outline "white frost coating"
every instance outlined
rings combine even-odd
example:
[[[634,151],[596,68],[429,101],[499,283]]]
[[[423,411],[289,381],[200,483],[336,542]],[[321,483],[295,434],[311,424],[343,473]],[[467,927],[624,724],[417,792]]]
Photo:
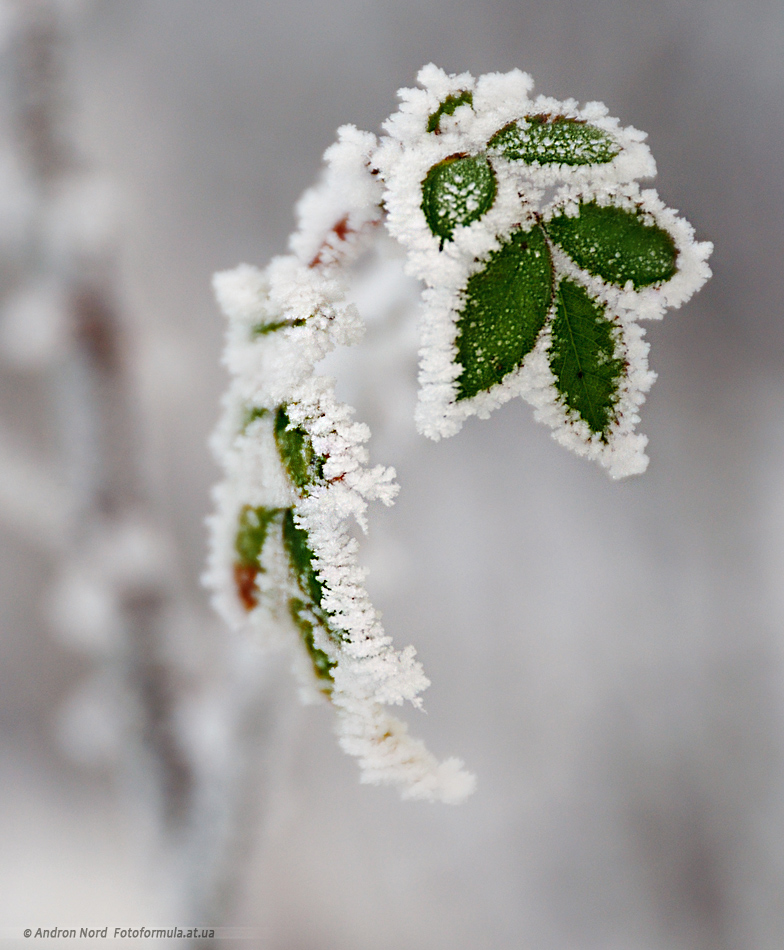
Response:
[[[303,195],[297,205],[298,229],[290,238],[290,247],[301,263],[309,264],[318,257],[320,263],[337,262],[343,258],[346,242],[360,241],[380,223],[380,205],[383,194],[382,184],[367,172],[378,139],[373,134],[360,131],[350,124],[338,129],[338,141],[327,150],[324,157],[327,164],[322,181]],[[348,231],[342,238],[334,229],[343,221]]]
[[[248,627],[269,642],[288,641],[294,649],[295,667],[310,698],[325,690],[337,710],[337,728],[341,747],[359,760],[363,782],[395,784],[405,797],[458,803],[473,790],[475,780],[455,758],[439,763],[420,742],[408,735],[406,725],[386,713],[385,706],[410,702],[419,708],[421,691],[430,685],[411,647],[395,652],[364,589],[364,573],[356,561],[357,543],[347,530],[353,520],[365,531],[367,501],[378,500],[389,506],[397,493],[393,469],[367,466],[368,427],[353,420],[353,410],[335,399],[333,380],[314,374],[314,365],[338,344],[356,343],[363,329],[357,310],[345,301],[345,266],[361,253],[381,219],[382,186],[368,168],[376,143],[375,137],[345,126],[328,154],[324,181],[306,194],[298,205],[299,228],[291,240],[292,256],[275,258],[264,272],[248,265],[215,276],[215,295],[229,322],[224,361],[233,378],[212,445],[226,476],[214,493],[216,512],[211,519],[212,549],[205,581],[212,590],[215,607],[234,627]],[[259,558],[262,567],[241,592],[238,586],[236,541],[240,516],[249,509],[292,509],[295,526],[306,531],[314,571],[323,588],[319,604],[310,604],[304,615],[313,625],[313,646],[333,661],[330,683],[316,676],[291,613],[292,597],[303,601],[303,589],[293,571],[282,533],[270,529]],[[274,433],[274,419],[283,405],[291,427],[308,434],[314,453],[324,460],[319,476],[309,485],[297,487],[281,459]],[[319,620],[318,610],[329,619],[326,625]]]
[[[591,102],[581,109],[574,100],[560,101],[546,97],[530,98],[533,81],[521,71],[486,75],[475,81],[469,75],[449,76],[430,64],[417,77],[423,88],[400,90],[401,109],[386,122],[376,161],[386,186],[387,229],[408,249],[408,271],[425,282],[420,359],[420,395],[416,418],[419,431],[433,439],[454,435],[470,415],[484,416],[516,395],[534,405],[537,419],[551,426],[555,439],[578,454],[597,460],[615,479],[645,471],[647,438],[634,432],[642,402],[655,377],[647,367],[647,348],[636,320],[660,318],[668,307],[679,307],[709,278],[710,243],[695,243],[692,226],[663,205],[654,190],[641,191],[636,180],[654,176],[656,168],[641,131],[621,127],[601,103]],[[628,366],[614,404],[614,420],[603,435],[593,433],[577,413],[568,409],[558,391],[547,358],[555,303],[538,341],[521,366],[492,387],[472,397],[459,400],[457,382],[463,367],[456,362],[458,323],[468,277],[482,269],[490,254],[499,248],[515,226],[530,228],[560,212],[577,214],[580,199],[635,210],[670,234],[677,250],[677,272],[669,281],[639,289],[613,287],[581,270],[548,239],[556,276],[574,279],[604,304],[615,325],[616,355]],[[506,158],[488,143],[506,124],[543,113],[588,122],[610,135],[618,151],[610,162],[589,165],[531,164]],[[452,155],[486,155],[496,176],[497,192],[492,208],[477,220],[455,229],[451,240],[444,242],[430,231],[422,206],[422,183],[431,167]],[[438,135],[428,131],[428,119],[447,96],[470,91],[474,102],[441,117]]]
[[[352,419],[353,410],[336,399],[333,379],[315,375],[314,366],[336,346],[357,343],[365,326],[347,296],[351,266],[362,254],[382,223],[407,252],[406,272],[424,282],[417,426],[433,439],[455,434],[469,415],[484,417],[514,396],[524,397],[562,445],[601,464],[615,478],[645,471],[647,438],[635,432],[639,408],[656,376],[647,365],[648,347],[639,320],[660,318],[668,307],[679,307],[708,279],[711,244],[695,242],[692,227],[637,182],[657,172],[643,133],[619,125],[602,104],[532,98],[533,80],[520,70],[483,76],[449,75],[431,64],[419,71],[420,88],[400,90],[401,107],[385,124],[382,139],[345,125],[327,154],[323,177],[297,204],[298,228],[290,240],[291,254],[273,259],[264,272],[247,264],[214,277],[215,296],[229,321],[224,359],[232,380],[212,445],[226,476],[214,493],[216,512],[211,519],[212,547],[206,578],[218,610],[235,627],[248,627],[270,642],[289,642],[310,697],[327,694],[336,708],[340,745],[359,760],[363,781],[398,785],[404,797],[459,802],[473,791],[475,780],[456,758],[439,763],[384,707],[409,701],[416,707],[428,683],[412,647],[395,652],[367,595],[350,524],[366,529],[366,507],[372,499],[390,505],[397,491],[393,469],[367,466],[368,428]],[[552,259],[552,302],[534,346],[518,367],[480,394],[459,400],[458,325],[468,282],[517,230],[538,227]],[[670,235],[677,253],[674,277],[642,288],[614,286],[580,269],[546,232],[553,216],[578,214],[582,202],[627,209]],[[610,324],[614,358],[625,365],[604,431],[595,432],[559,391],[549,362],[559,280],[575,281],[600,303]],[[562,132],[584,122],[604,132],[613,145],[607,161],[574,165],[517,160],[489,141],[511,123],[545,137],[557,118]],[[423,209],[423,182],[436,164],[465,155],[487,160],[496,189],[489,208],[477,219],[460,226],[459,215],[480,207],[479,185],[472,181],[454,204],[456,226],[447,236],[432,233]],[[573,148],[590,157],[590,142],[606,140],[592,132]],[[450,97],[451,114],[439,108]]]

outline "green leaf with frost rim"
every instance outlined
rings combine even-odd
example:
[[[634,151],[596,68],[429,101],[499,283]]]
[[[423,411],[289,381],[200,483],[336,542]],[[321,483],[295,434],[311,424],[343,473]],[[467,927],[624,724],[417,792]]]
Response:
[[[452,239],[455,228],[466,225],[482,217],[492,206],[495,200],[497,188],[495,174],[488,160],[483,156],[469,156],[461,154],[449,157],[431,167],[422,184],[422,210],[431,232],[443,241]]]
[[[542,115],[525,116],[525,127],[519,122],[510,123],[495,134],[488,144],[489,148],[500,151],[507,160],[531,164],[576,166],[609,163],[621,149],[608,133],[582,120],[560,116]]]
[[[615,407],[618,397],[620,383],[626,371],[625,361],[616,357],[615,326],[606,315],[605,306],[591,298],[585,289],[571,280],[565,279],[560,282],[556,294],[556,311],[552,326],[552,340],[549,353],[550,366],[555,378],[556,387],[566,406],[582,418],[593,433],[599,435],[606,441],[608,431],[616,416]]]
[[[287,320],[273,321],[265,323],[259,323],[252,326],[250,332],[252,338],[267,335],[289,327],[296,327],[303,326],[305,322],[304,318],[295,320]]]
[[[315,645],[313,620],[317,621],[331,639],[338,642],[340,637],[333,629],[321,604],[323,589],[313,567],[314,555],[309,545],[307,532],[294,523],[293,508],[255,507],[245,505],[240,512],[235,543],[236,562],[240,567],[264,574],[263,550],[273,524],[278,526],[289,560],[292,573],[303,597],[290,597],[288,601],[289,613],[309,655],[317,678],[332,680],[331,672],[336,663]]]
[[[310,611],[310,605],[298,598],[290,597],[288,603],[290,616],[310,657],[314,673],[317,678],[331,682],[333,678],[332,672],[337,662],[330,659],[326,653],[315,645],[314,631],[315,627],[307,615]]]
[[[611,284],[623,287],[630,280],[635,289],[663,282],[673,277],[677,271],[677,249],[673,239],[669,233],[657,225],[647,223],[639,212],[613,206],[602,206],[593,201],[580,203],[577,216],[572,216],[562,213],[553,217],[545,226],[548,235],[579,267]]]
[[[235,551],[239,565],[264,571],[261,561],[261,556],[267,537],[270,525],[281,518],[286,509],[273,507],[253,507],[246,504],[240,511],[235,539]]]
[[[288,554],[292,570],[304,599],[292,598],[288,601],[290,613],[313,663],[315,675],[320,679],[331,678],[331,670],[336,664],[322,651],[315,646],[313,636],[314,625],[306,615],[310,613],[332,642],[339,644],[343,638],[330,624],[328,615],[322,605],[323,585],[316,575],[313,565],[314,556],[306,530],[295,523],[292,508],[286,510],[283,518],[282,533],[283,544]]]
[[[471,91],[465,90],[449,96],[441,102],[437,110],[428,117],[427,130],[430,133],[436,133],[440,132],[440,123],[442,115],[453,115],[456,109],[460,106],[466,104],[472,107],[473,101],[473,95]]]
[[[286,509],[283,521],[283,541],[291,562],[292,569],[302,593],[308,597],[314,607],[320,610],[323,591],[322,585],[316,575],[313,565],[314,555],[309,545],[308,533],[294,522],[293,509]]]
[[[274,425],[274,436],[281,460],[291,480],[298,489],[304,490],[322,479],[325,459],[315,453],[310,436],[301,426],[290,427],[290,421],[285,406],[280,406],[277,410]]]
[[[463,368],[457,382],[457,400],[467,399],[489,389],[521,365],[524,359],[533,348],[546,319],[552,302],[553,272],[550,251],[542,228],[538,225],[527,231],[517,229],[500,249],[491,254],[483,269],[469,278],[465,291],[465,304],[458,316],[457,327],[457,361]]]
[[[269,413],[268,408],[250,405],[243,409],[239,432],[244,433],[250,425],[258,419],[266,417]]]

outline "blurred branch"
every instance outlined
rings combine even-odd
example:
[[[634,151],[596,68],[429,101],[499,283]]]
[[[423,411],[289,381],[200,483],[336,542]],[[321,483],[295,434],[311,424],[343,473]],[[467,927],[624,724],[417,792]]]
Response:
[[[47,471],[43,463],[21,448],[6,427],[0,424],[0,520],[25,540],[34,544],[51,555],[61,555],[72,524],[71,511],[71,498],[66,486]]]
[[[19,149],[37,197],[39,227],[29,252],[29,267],[54,277],[61,286],[70,329],[68,349],[56,368],[56,411],[75,501],[72,535],[77,560],[99,538],[127,533],[130,526],[143,527],[150,550],[169,547],[150,503],[139,468],[134,411],[127,381],[127,351],[112,287],[111,249],[98,242],[93,245],[65,222],[58,221],[58,200],[80,174],[80,163],[65,131],[68,112],[65,93],[66,34],[62,7],[52,0],[38,0],[18,6],[14,48],[17,73],[15,113]],[[168,602],[174,597],[172,571],[105,572],[103,581],[110,584],[126,636],[143,735],[158,767],[165,819],[176,824],[184,818],[194,779],[173,734],[177,689],[171,670],[158,656]]]
[[[8,146],[29,198],[0,270],[7,271],[0,342],[6,361],[38,372],[39,380],[53,392],[52,412],[67,481],[65,487],[31,460],[0,427],[0,517],[46,548],[59,565],[60,579],[52,613],[72,645],[101,644],[105,656],[98,658],[127,693],[110,699],[130,714],[117,717],[134,741],[118,736],[117,747],[136,749],[131,768],[153,773],[152,789],[171,841],[188,860],[176,861],[184,912],[201,918],[226,906],[225,881],[236,877],[237,829],[232,811],[242,797],[235,785],[247,778],[240,762],[220,773],[194,747],[187,720],[192,707],[211,702],[220,708],[223,759],[253,755],[258,729],[244,720],[256,708],[237,684],[254,666],[238,670],[233,642],[186,599],[178,574],[176,550],[151,499],[140,462],[137,410],[129,383],[129,349],[115,290],[113,234],[106,220],[105,192],[68,135],[71,115],[67,94],[68,25],[63,5],[55,0],[6,1],[9,17],[7,91],[11,117]],[[115,642],[104,630],[87,631],[91,624],[120,631]],[[185,629],[186,643],[176,640]]]

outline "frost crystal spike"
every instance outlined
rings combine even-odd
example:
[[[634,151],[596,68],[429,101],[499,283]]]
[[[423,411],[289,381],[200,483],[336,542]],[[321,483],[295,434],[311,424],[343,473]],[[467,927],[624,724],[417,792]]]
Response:
[[[640,406],[653,380],[640,319],[655,319],[686,301],[708,279],[711,244],[695,242],[692,227],[637,181],[655,176],[655,165],[641,133],[608,117],[604,105],[532,97],[532,80],[524,73],[449,76],[431,64],[419,71],[420,88],[400,90],[401,108],[385,124],[381,139],[346,125],[326,155],[324,179],[298,203],[299,227],[290,240],[291,254],[274,259],[264,271],[245,265],[215,277],[216,296],[230,324],[224,360],[233,378],[214,445],[226,477],[216,489],[208,580],[217,608],[234,626],[249,626],[267,639],[291,643],[303,684],[331,701],[337,712],[339,744],[360,762],[363,781],[399,785],[405,797],[457,802],[469,795],[476,781],[455,758],[440,763],[384,707],[409,701],[421,706],[420,693],[428,683],[411,647],[396,652],[367,596],[349,529],[352,518],[364,531],[367,501],[391,504],[397,491],[393,469],[367,466],[367,430],[335,396],[333,380],[315,374],[315,366],[333,347],[357,343],[363,330],[362,318],[346,299],[353,264],[384,226],[406,251],[408,272],[424,281],[418,429],[433,439],[455,434],[469,415],[484,417],[516,394],[529,401],[560,443],[602,464],[615,479],[646,470],[645,437],[634,432]]]

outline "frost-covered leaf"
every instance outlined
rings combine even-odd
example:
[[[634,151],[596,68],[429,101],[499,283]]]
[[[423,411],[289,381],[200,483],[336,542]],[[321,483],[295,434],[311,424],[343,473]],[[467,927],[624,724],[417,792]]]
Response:
[[[422,186],[422,209],[431,232],[442,240],[451,240],[456,227],[466,225],[480,218],[492,207],[497,191],[495,175],[489,161],[483,156],[470,156],[461,154],[449,157],[430,168]]]
[[[578,213],[574,216],[563,213],[554,216],[545,226],[548,234],[580,268],[612,284],[623,287],[629,280],[636,289],[668,280],[676,274],[677,250],[672,236],[661,227],[644,219],[640,213],[611,205],[603,206],[593,201],[579,203]]]
[[[321,607],[322,587],[315,574],[312,564],[314,556],[308,545],[307,532],[297,526],[294,521],[292,508],[252,507],[244,506],[240,513],[235,541],[235,581],[240,599],[248,611],[258,606],[258,593],[256,579],[259,573],[264,573],[263,552],[272,524],[281,532],[284,546],[288,554],[293,576],[304,597],[288,597],[289,613],[311,660],[315,676],[319,679],[331,680],[331,672],[336,663],[314,644],[314,626],[317,621],[331,637],[338,639],[330,627],[326,615]]]
[[[234,543],[234,553],[233,578],[237,597],[246,611],[252,611],[258,604],[258,592],[256,581],[259,573],[263,573],[265,569],[262,563],[262,555],[271,523],[280,523],[285,509],[274,507],[244,505],[240,511]]]
[[[255,406],[252,405],[244,407],[239,431],[244,432],[252,423],[258,419],[266,417],[270,412],[267,408]]]
[[[307,531],[297,525],[294,520],[292,509],[287,509],[283,519],[283,541],[291,562],[292,569],[303,594],[308,597],[313,607],[320,610],[323,592],[323,587],[317,576],[313,567],[314,554],[310,547]]]
[[[315,676],[319,679],[331,681],[331,672],[336,663],[315,645],[314,632],[315,622],[319,623],[329,635],[335,636],[329,627],[321,605],[322,587],[312,567],[313,554],[307,543],[307,533],[294,524],[292,508],[251,507],[245,505],[240,513],[235,545],[236,560],[234,572],[238,595],[246,610],[251,610],[258,605],[258,593],[256,579],[259,573],[264,573],[263,551],[272,524],[280,532],[289,557],[292,573],[306,600],[298,597],[288,597],[289,614],[310,658]]]
[[[235,552],[239,563],[245,566],[252,566],[262,571],[261,554],[267,537],[270,524],[277,520],[282,516],[284,509],[263,506],[255,507],[245,505],[240,512],[235,540]]]
[[[556,387],[568,408],[576,413],[585,421],[592,432],[605,438],[614,418],[614,407],[617,400],[619,385],[625,370],[624,361],[615,357],[615,327],[606,314],[604,306],[590,297],[585,289],[571,280],[561,280],[556,293],[556,311],[552,326],[552,340],[549,353],[550,365],[556,381]]]
[[[491,138],[488,147],[500,151],[505,158],[511,161],[521,161],[527,164],[552,164],[574,166],[606,163],[612,161],[620,149],[611,136],[605,131],[582,120],[559,115],[540,114],[527,116],[521,121],[509,123]]]
[[[292,597],[289,601],[289,611],[292,621],[299,632],[302,641],[310,657],[314,672],[317,678],[332,682],[332,672],[337,663],[315,645],[314,633],[315,625],[309,618],[309,605],[304,601],[298,598]]]
[[[462,105],[472,105],[473,100],[473,96],[470,90],[463,90],[456,94],[450,95],[440,103],[438,109],[429,116],[427,124],[427,131],[430,133],[438,133],[440,130],[440,123],[442,115],[453,115],[457,108]]]
[[[470,398],[488,389],[518,367],[533,347],[546,319],[551,304],[553,279],[551,257],[543,231],[538,225],[530,230],[517,230],[499,250],[491,254],[484,268],[469,278],[465,292],[465,304],[458,317],[457,361],[463,368],[457,382],[459,400]]]
[[[275,439],[282,462],[293,483],[300,489],[305,489],[322,478],[324,460],[314,452],[311,439],[302,426],[291,427],[285,406],[280,406],[276,413],[274,428]]]
[[[304,325],[304,319],[296,320],[276,320],[267,322],[263,322],[255,324],[251,327],[251,337],[257,337],[262,336],[290,327]]]

